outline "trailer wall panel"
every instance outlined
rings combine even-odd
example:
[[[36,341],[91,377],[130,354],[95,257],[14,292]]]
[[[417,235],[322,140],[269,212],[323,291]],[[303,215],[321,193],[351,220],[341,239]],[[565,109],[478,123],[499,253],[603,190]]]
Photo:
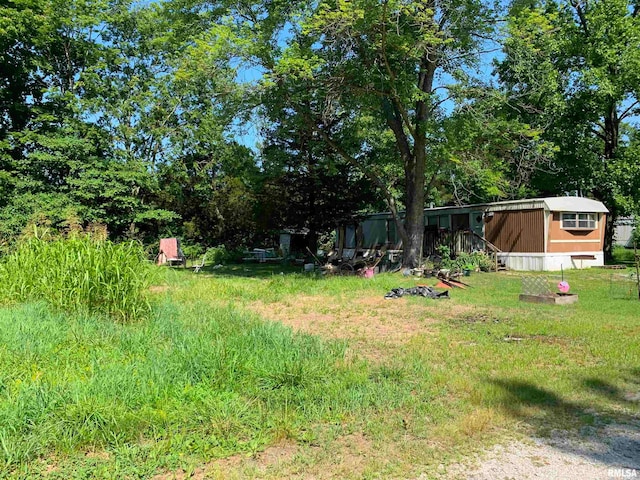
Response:
[[[493,212],[493,216],[486,219],[485,228],[485,237],[500,249],[506,252],[539,253],[544,253],[544,212],[541,207],[540,209],[513,211],[501,211]]]

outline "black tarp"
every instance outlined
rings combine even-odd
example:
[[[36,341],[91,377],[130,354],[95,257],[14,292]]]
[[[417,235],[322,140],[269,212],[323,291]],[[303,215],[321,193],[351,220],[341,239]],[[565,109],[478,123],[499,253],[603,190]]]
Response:
[[[405,296],[420,296],[428,298],[436,299],[441,298],[449,298],[449,291],[438,292],[431,287],[425,286],[416,286],[418,287],[404,288],[395,288],[393,289],[385,295],[385,299],[390,299],[399,298]]]

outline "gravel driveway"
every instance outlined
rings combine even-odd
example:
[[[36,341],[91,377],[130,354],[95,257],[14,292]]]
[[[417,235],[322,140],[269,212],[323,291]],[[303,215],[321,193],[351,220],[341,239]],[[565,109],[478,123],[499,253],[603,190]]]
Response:
[[[640,423],[623,425],[619,424],[611,425],[598,429],[592,428],[584,429],[580,436],[561,431],[554,431],[549,438],[535,438],[530,442],[515,442],[505,445],[496,446],[484,455],[480,456],[474,464],[462,464],[451,466],[446,473],[448,477],[454,479],[481,480],[524,480],[533,479],[556,480],[601,480],[617,478],[627,478],[640,479]]]

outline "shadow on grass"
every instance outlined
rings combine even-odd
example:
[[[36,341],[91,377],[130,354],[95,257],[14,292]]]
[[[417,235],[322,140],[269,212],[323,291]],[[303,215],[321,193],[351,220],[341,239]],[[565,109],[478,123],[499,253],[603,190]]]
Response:
[[[234,264],[226,265],[216,268],[212,265],[208,265],[202,268],[198,274],[195,274],[192,268],[176,268],[175,271],[180,274],[189,275],[211,275],[222,278],[226,277],[261,278],[269,278],[275,275],[282,275],[303,274],[303,266],[277,263],[245,263],[243,264]]]
[[[547,443],[558,450],[604,464],[610,468],[625,468],[640,469],[640,415],[627,413],[623,410],[640,413],[638,402],[629,400],[623,391],[608,382],[595,378],[585,378],[582,383],[585,390],[602,397],[614,405],[604,407],[569,401],[551,391],[531,383],[515,380],[493,380],[489,382],[501,389],[503,409],[511,416],[533,427],[536,436],[547,437]],[[561,431],[568,426],[582,426],[577,439]],[[637,383],[640,378],[639,371],[629,371]]]

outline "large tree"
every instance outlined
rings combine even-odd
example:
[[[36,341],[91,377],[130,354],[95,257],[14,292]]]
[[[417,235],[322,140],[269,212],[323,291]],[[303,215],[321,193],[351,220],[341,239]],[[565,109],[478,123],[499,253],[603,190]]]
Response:
[[[369,180],[359,171],[338,157],[318,136],[313,130],[295,122],[287,128],[287,116],[281,115],[281,122],[274,124],[266,133],[261,157],[263,169],[260,207],[258,217],[264,229],[270,231],[286,228],[307,231],[307,245],[312,252],[317,250],[319,237],[334,230],[337,225],[354,223],[359,219],[358,215],[375,204],[376,196]]]
[[[30,219],[46,217],[53,226],[64,223],[66,217],[78,218],[82,221],[106,223],[114,236],[126,235],[137,222],[166,213],[153,208],[148,199],[154,185],[150,169],[139,159],[128,161],[115,153],[118,149],[91,106],[108,95],[103,78],[95,73],[117,57],[118,50],[112,47],[107,33],[117,17],[133,15],[129,0],[97,1],[27,0],[19,2],[5,2],[0,8],[1,79],[0,96],[0,235],[8,237],[16,235]]]
[[[238,54],[261,79],[259,92],[266,96],[279,96],[286,111],[295,112],[326,146],[364,174],[382,193],[396,221],[404,246],[404,263],[411,267],[419,264],[424,230],[425,193],[448,158],[439,155],[438,138],[447,112],[452,85],[464,83],[474,68],[491,27],[491,14],[481,0],[354,0],[326,0],[314,3],[296,2],[245,1],[225,3],[176,0],[167,4],[169,11],[183,19],[193,15],[210,20],[208,42],[233,35],[243,51]],[[207,26],[198,19],[191,31],[207,31]]]
[[[413,1],[327,0],[307,9],[300,24],[292,29],[288,43],[269,78],[278,87],[299,79],[312,86],[313,98],[309,102],[302,90],[289,89],[289,105],[307,118],[308,125],[316,130],[325,143],[352,165],[360,169],[383,194],[396,220],[397,230],[403,242],[405,266],[415,266],[420,262],[424,229],[425,193],[448,158],[439,155],[438,134],[446,111],[441,107],[450,96],[452,86],[465,79],[483,47],[482,37],[489,32],[489,12],[481,2],[473,0]],[[394,192],[396,165],[402,173],[398,196]]]
[[[162,191],[158,195],[158,204],[179,214],[182,220],[180,227],[171,233],[180,233],[186,242],[207,245],[222,244],[236,246],[250,243],[255,233],[255,221],[253,213],[256,207],[256,196],[255,192],[258,173],[253,153],[247,148],[237,144],[221,145],[209,152],[185,151],[182,156],[160,166],[158,174]]]
[[[602,200],[610,211],[606,232],[605,254],[609,255],[614,231],[613,223],[618,215],[637,212],[640,204],[640,191],[635,188],[640,168],[637,145],[637,116],[640,112],[640,3],[627,0],[574,0],[562,1],[514,1],[510,9],[504,59],[498,63],[498,73],[520,118],[544,130],[546,139],[555,143],[558,149],[552,170],[534,177],[534,186],[544,192],[555,193],[576,190]]]
[[[237,70],[229,61],[238,47],[212,26],[199,36],[189,29],[200,15],[174,17],[159,4],[132,0],[26,0],[0,4],[0,172],[0,234],[7,237],[17,235],[31,217],[47,217],[54,227],[70,216],[79,217],[81,221],[106,223],[113,237],[156,235],[162,227],[178,231],[176,210],[185,206],[163,203],[167,208],[159,208],[159,171],[165,172],[175,162],[174,172],[180,170],[186,158],[212,160],[234,147],[229,130],[237,119],[237,104],[242,98],[241,86],[235,81]],[[241,185],[231,180],[224,185]]]

